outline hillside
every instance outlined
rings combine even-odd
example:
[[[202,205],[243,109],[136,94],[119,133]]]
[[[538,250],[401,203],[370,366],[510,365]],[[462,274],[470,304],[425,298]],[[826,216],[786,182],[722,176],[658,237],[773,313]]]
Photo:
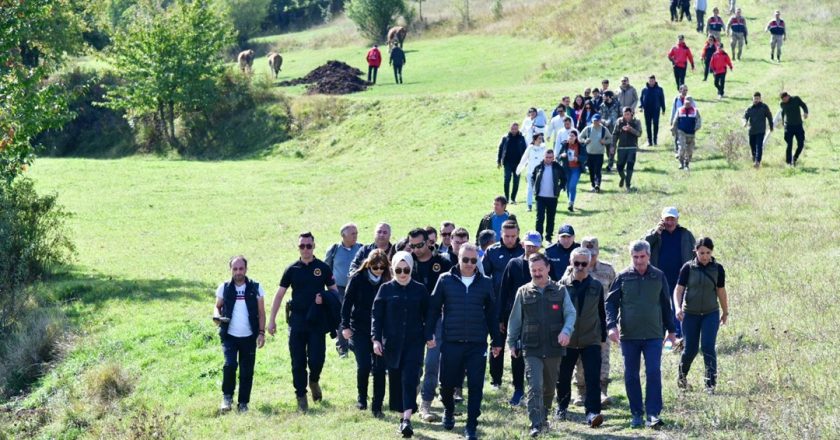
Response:
[[[285,325],[258,353],[250,414],[217,416],[223,358],[210,316],[215,286],[228,276],[228,257],[242,252],[249,257],[249,276],[262,282],[271,297],[284,267],[296,259],[295,236],[304,229],[317,236],[319,257],[337,237],[339,226],[351,220],[359,225],[361,241],[370,242],[376,221],[388,220],[397,236],[414,227],[450,220],[472,231],[501,189],[502,173],[495,168],[496,147],[510,122],[523,120],[527,107],[553,108],[563,95],[575,95],[609,77],[614,87],[625,74],[638,89],[655,72],[670,104],[674,95],[673,75],[665,54],[681,32],[698,58],[702,39],[691,23],[671,23],[663,1],[621,2],[570,0],[557,5],[525,3],[500,23],[480,19],[474,31],[407,39],[405,85],[396,86],[386,65],[380,72],[380,83],[364,92],[340,97],[302,96],[300,88],[275,88],[290,97],[307,130],[261,157],[203,162],[139,156],[116,160],[40,158],[30,172],[42,192],[55,191],[74,216],[70,224],[79,252],[72,272],[44,284],[64,306],[78,329],[66,357],[24,397],[8,403],[0,413],[0,438],[152,438],[248,438],[319,439],[394,438],[395,416],[380,422],[355,409],[355,361],[338,358],[329,342],[322,382],[326,399],[304,416],[295,411]],[[769,37],[760,33],[776,5],[758,1],[740,1],[753,35],[742,59],[727,77],[727,99],[717,102],[712,81],[703,82],[699,71],[689,72],[687,83],[705,119],[690,175],[678,170],[664,129],[659,148],[644,148],[636,165],[636,193],[619,192],[616,174],[607,174],[602,195],[588,192],[587,178],[580,186],[575,214],[558,213],[557,223],[572,223],[580,236],[598,235],[604,259],[622,267],[629,263],[625,245],[655,225],[662,206],[679,206],[683,223],[696,234],[715,238],[717,258],[726,266],[732,318],[718,337],[720,381],[716,397],[699,392],[702,362],[697,358],[690,379],[698,391],[679,395],[676,386],[677,356],[663,355],[663,374],[666,428],[660,432],[630,430],[620,351],[612,351],[611,393],[619,402],[605,412],[606,424],[596,431],[568,421],[550,438],[830,438],[840,425],[840,381],[834,373],[838,353],[832,333],[840,308],[834,298],[840,260],[840,148],[832,132],[839,113],[825,98],[840,68],[836,43],[840,37],[840,4],[809,0],[780,2],[790,32],[781,65],[768,61]],[[810,105],[806,150],[796,170],[785,167],[781,129],[772,135],[761,170],[752,169],[741,117],[754,91],[760,91],[775,112],[781,89],[800,96]],[[311,48],[308,42],[332,33],[329,27],[276,38],[301,41],[287,54],[279,81],[296,78],[332,58],[363,68],[365,45]],[[525,438],[527,418],[523,408],[512,410],[505,403],[511,391],[507,373],[502,392],[486,389],[480,431],[486,439]],[[135,387],[126,397],[103,402],[90,392],[104,368],[116,364],[123,366]],[[461,416],[454,432],[417,421],[418,438],[453,439],[464,426]],[[521,204],[511,207],[523,226],[531,229],[535,217]],[[609,22],[598,28],[591,7],[604,11]],[[257,75],[268,71],[264,57],[255,62]]]

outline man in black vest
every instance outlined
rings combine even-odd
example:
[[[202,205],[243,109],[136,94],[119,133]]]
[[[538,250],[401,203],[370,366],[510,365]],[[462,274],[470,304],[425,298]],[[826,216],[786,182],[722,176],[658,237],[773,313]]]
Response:
[[[314,401],[321,401],[322,393],[319,383],[320,375],[324,365],[326,345],[324,324],[318,313],[321,309],[326,307],[327,301],[322,294],[325,288],[337,298],[338,292],[332,271],[328,265],[314,256],[315,238],[309,231],[299,234],[299,260],[287,267],[283,274],[272,305],[268,331],[273,337],[276,332],[276,316],[287,289],[292,288],[292,299],[287,305],[287,322],[290,329],[289,336],[289,347],[291,358],[293,381],[299,410],[303,412],[308,411],[307,388],[307,364],[309,367],[308,384]]]
[[[496,323],[495,293],[492,282],[478,272],[478,256],[476,247],[468,243],[461,246],[459,254],[459,263],[448,273],[441,276],[431,296],[427,315],[426,330],[427,347],[431,349],[439,345],[441,362],[440,376],[441,386],[441,399],[444,405],[443,427],[447,430],[454,429],[454,392],[456,387],[460,387],[466,374],[469,394],[465,437],[469,440],[475,439],[482,398],[487,354],[487,336],[491,335],[493,356],[499,356],[503,345]],[[436,324],[441,317],[443,311],[442,333],[440,337],[433,335]]]
[[[528,257],[531,281],[518,289],[507,326],[508,334],[507,342],[513,357],[524,357],[529,385],[527,396],[527,404],[530,423],[530,436],[537,437],[543,429],[548,429],[547,416],[552,404],[559,365],[574,329],[576,317],[574,306],[567,295],[549,278],[550,264],[547,258],[538,252]]]
[[[213,320],[220,326],[219,333],[221,338],[225,360],[223,371],[223,382],[222,386],[223,398],[220,410],[226,412],[231,410],[233,394],[236,383],[237,357],[239,361],[240,373],[240,385],[238,399],[238,412],[247,412],[253,380],[256,349],[264,346],[265,324],[264,291],[260,284],[247,278],[247,259],[241,255],[232,258],[229,263],[232,276],[231,281],[220,284],[216,292],[216,304],[214,309]]]

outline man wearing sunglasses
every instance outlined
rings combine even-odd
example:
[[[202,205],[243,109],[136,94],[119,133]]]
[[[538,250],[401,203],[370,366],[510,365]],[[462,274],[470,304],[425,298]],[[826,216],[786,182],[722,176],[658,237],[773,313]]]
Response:
[[[575,232],[573,227],[569,224],[563,224],[558,231],[558,241],[545,248],[545,254],[551,263],[553,273],[561,277],[566,272],[566,268],[570,266],[569,259],[573,250],[580,247],[580,244],[575,242]]]
[[[377,225],[375,230],[374,241],[370,244],[361,248],[358,252],[350,265],[350,272],[356,271],[374,249],[380,249],[386,252],[389,259],[394,255],[395,251],[394,247],[390,241],[391,235],[391,226],[387,223],[382,222]]]
[[[459,227],[452,232],[451,241],[451,245],[446,256],[452,264],[452,265],[457,264],[460,247],[470,241],[470,234],[464,227]]]
[[[447,273],[441,276],[431,296],[425,329],[428,348],[439,347],[441,355],[440,366],[441,397],[444,407],[443,427],[447,430],[454,429],[454,392],[456,387],[460,387],[466,375],[469,394],[465,432],[465,438],[469,440],[478,438],[476,432],[482,399],[487,353],[487,336],[491,336],[492,356],[500,356],[503,344],[496,323],[495,296],[492,281],[478,273],[478,248],[468,243],[461,246],[459,252],[459,263]],[[438,322],[442,323],[442,335],[433,335],[432,331]]]
[[[331,268],[325,263],[314,256],[315,242],[314,236],[309,232],[299,234],[298,245],[300,258],[285,269],[272,305],[268,329],[269,334],[274,336],[277,330],[276,319],[283,298],[288,289],[292,288],[292,298],[287,307],[287,321],[289,328],[289,343],[294,387],[297,398],[298,409],[303,412],[308,411],[307,388],[307,381],[314,401],[321,401],[322,393],[319,383],[320,375],[324,365],[326,348],[324,327],[308,318],[313,308],[323,307],[327,301],[322,294],[325,288],[337,297],[338,291]],[[310,369],[307,376],[307,364]]]
[[[441,238],[441,242],[438,248],[438,252],[443,255],[448,255],[451,247],[452,246],[451,242],[452,234],[456,227],[454,223],[449,221],[444,221],[441,225],[440,232]]]
[[[441,275],[448,271],[452,266],[449,260],[438,254],[432,252],[428,245],[428,234],[423,228],[417,228],[410,231],[408,235],[408,243],[405,250],[412,254],[414,262],[414,267],[411,274],[412,278],[425,286],[428,292],[433,291]],[[431,403],[435,396],[438,383],[438,375],[440,363],[440,347],[429,347],[426,352],[424,370],[424,376],[421,394],[420,416],[425,422],[436,421],[440,418],[431,411]],[[439,338],[441,329],[439,325],[434,331]]]

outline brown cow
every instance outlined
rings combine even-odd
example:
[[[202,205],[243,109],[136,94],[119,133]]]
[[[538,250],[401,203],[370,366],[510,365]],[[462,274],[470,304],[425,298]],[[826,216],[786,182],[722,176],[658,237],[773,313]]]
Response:
[[[254,50],[249,49],[244,51],[240,52],[237,58],[240,70],[244,73],[250,74],[252,71],[252,67],[255,54]]]
[[[268,62],[270,69],[273,74],[275,79],[277,79],[278,73],[281,69],[281,67],[283,62],[283,58],[280,54],[275,52],[271,52],[268,56]]]
[[[394,46],[397,45],[401,48],[403,47],[403,43],[406,37],[407,31],[406,27],[400,26],[394,26],[388,31],[387,35],[387,39],[389,50]]]

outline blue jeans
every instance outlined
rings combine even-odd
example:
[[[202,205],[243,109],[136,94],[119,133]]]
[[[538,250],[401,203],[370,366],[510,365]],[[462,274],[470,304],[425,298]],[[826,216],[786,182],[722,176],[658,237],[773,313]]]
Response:
[[[574,204],[576,196],[577,188],[578,183],[581,175],[581,167],[569,169],[567,173],[567,184],[566,189],[569,201],[570,204]]]
[[[631,414],[641,416],[645,413],[649,416],[659,416],[663,407],[662,396],[661,371],[661,359],[663,340],[659,338],[652,339],[621,340],[621,348],[625,366],[625,385],[630,407]],[[643,412],[643,405],[640,375],[641,358],[644,354],[645,362],[646,384]]]
[[[530,207],[533,205],[534,192],[534,188],[533,181],[530,175],[526,177],[527,185],[527,192],[526,196],[527,206]]]
[[[432,401],[436,395],[436,391],[439,381],[440,355],[440,344],[436,344],[435,348],[427,348],[424,362],[423,379],[421,393],[421,399],[424,401]],[[442,320],[438,320],[435,332],[435,341],[442,341]]]
[[[685,313],[682,325],[682,329],[684,338],[685,348],[681,356],[679,371],[680,377],[685,377],[688,373],[694,359],[698,353],[701,345],[705,367],[705,383],[708,388],[716,386],[717,366],[715,344],[720,322],[720,312],[716,311],[702,315]]]
[[[232,396],[236,385],[236,376],[237,368],[239,368],[239,388],[238,403],[249,403],[253,380],[255,362],[256,346],[256,336],[242,337],[236,337],[225,334],[222,338],[222,342],[224,358],[222,391],[225,396]]]

